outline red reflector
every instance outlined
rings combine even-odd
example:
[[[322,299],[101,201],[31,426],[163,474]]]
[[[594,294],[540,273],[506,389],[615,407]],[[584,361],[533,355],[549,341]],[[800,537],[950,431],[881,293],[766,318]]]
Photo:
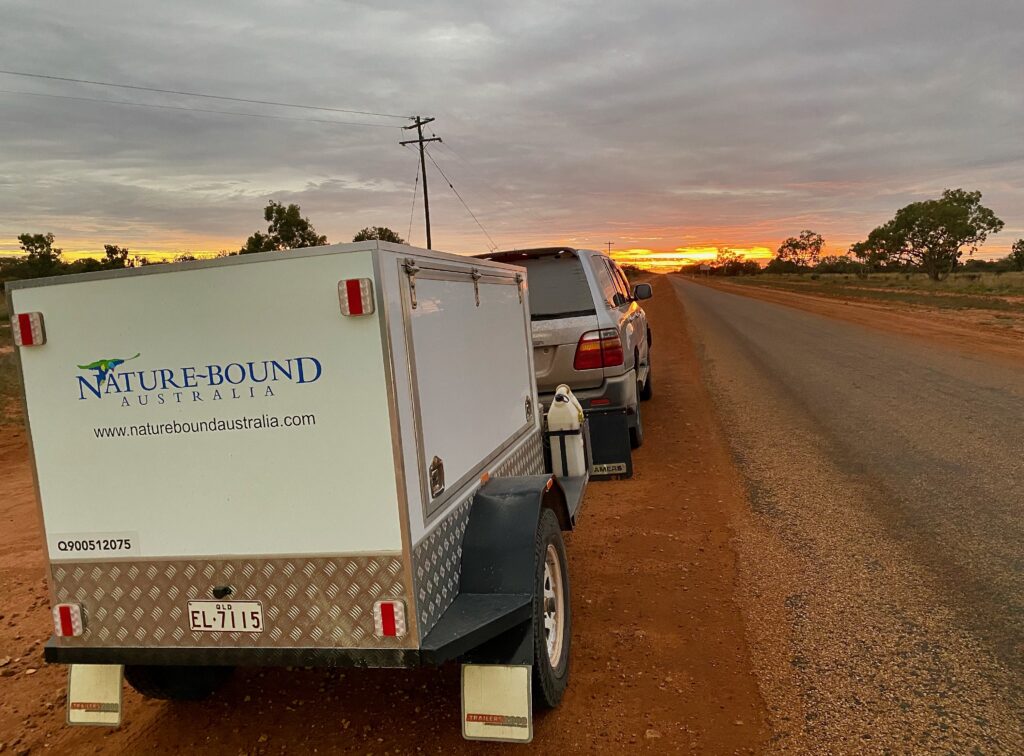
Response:
[[[83,626],[80,606],[76,604],[58,604],[53,609],[54,633],[59,637],[76,637],[83,634]]]
[[[601,399],[595,399],[590,402],[591,406],[605,406],[611,404],[611,400],[606,398]]]
[[[361,293],[359,281],[356,278],[345,281],[350,315],[359,315],[363,314],[363,310]]]
[[[372,281],[368,278],[340,280],[338,287],[340,305],[342,314],[346,316],[359,316],[373,313],[374,309],[372,286]]]
[[[582,335],[578,344],[574,358],[574,370],[581,370],[598,369],[604,367],[622,365],[624,360],[621,341],[616,330],[612,329],[587,332]]]
[[[12,320],[12,328],[15,346],[37,346],[45,343],[45,335],[42,314],[38,312],[16,314]]]
[[[381,637],[403,637],[406,633],[405,609],[403,601],[393,600],[375,602],[373,611],[376,634]]]
[[[382,635],[393,637],[396,635],[396,630],[394,604],[386,603],[381,605],[382,629]]]
[[[64,605],[58,607],[59,621],[60,623],[61,635],[66,636],[71,636],[73,633],[73,626],[70,606]]]

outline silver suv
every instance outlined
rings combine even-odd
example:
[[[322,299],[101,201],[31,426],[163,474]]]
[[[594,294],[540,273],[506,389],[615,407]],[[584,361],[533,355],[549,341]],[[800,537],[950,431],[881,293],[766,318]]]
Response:
[[[651,285],[642,282],[631,288],[624,273],[608,255],[597,251],[559,247],[491,253],[479,256],[523,266],[527,268],[536,378],[541,399],[547,406],[558,384],[568,384],[585,409],[626,408],[631,444],[635,449],[644,442],[640,402],[652,396],[650,356],[651,332],[644,311],[637,302],[652,296]]]

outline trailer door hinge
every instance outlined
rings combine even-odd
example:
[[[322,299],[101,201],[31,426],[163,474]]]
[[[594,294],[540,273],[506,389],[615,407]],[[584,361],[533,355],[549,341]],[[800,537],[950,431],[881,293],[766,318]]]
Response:
[[[520,304],[523,300],[523,285],[524,281],[523,276],[519,273],[515,273],[515,278]]]
[[[479,282],[482,276],[480,272],[477,268],[473,268],[471,273],[473,281],[475,294],[475,303],[478,308],[480,305],[480,295]]]
[[[407,257],[402,266],[409,279],[411,306],[414,310],[417,306],[416,285],[415,276],[420,270],[413,259]]]
[[[435,498],[443,493],[445,489],[444,464],[442,459],[437,456],[434,456],[428,471],[431,496]]]

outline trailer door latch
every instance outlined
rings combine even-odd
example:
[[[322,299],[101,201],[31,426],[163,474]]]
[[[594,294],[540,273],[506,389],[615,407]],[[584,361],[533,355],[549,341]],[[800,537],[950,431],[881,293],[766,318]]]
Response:
[[[402,266],[409,279],[411,306],[415,310],[417,306],[416,287],[415,275],[421,270],[412,258],[408,258],[403,262]]]
[[[476,308],[480,306],[480,293],[479,282],[482,277],[482,275],[477,268],[473,268],[471,274],[474,286]]]
[[[429,479],[431,495],[434,499],[445,491],[444,468],[444,464],[442,459],[438,456],[434,456],[429,468]]]

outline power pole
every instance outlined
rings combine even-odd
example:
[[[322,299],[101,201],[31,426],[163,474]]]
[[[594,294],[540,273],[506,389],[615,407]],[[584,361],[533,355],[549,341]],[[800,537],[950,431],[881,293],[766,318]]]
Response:
[[[614,244],[610,241],[609,240],[606,244],[608,251],[609,257],[611,253],[612,244]]]
[[[428,249],[432,249],[427,175],[425,163],[425,150],[424,143],[429,142],[442,142],[440,137],[424,138],[422,127],[436,119],[432,117],[424,118],[416,115],[414,124],[402,127],[406,129],[417,129],[418,138],[399,142],[400,145],[418,144],[419,149],[423,184],[425,218],[426,238],[426,245]]]

